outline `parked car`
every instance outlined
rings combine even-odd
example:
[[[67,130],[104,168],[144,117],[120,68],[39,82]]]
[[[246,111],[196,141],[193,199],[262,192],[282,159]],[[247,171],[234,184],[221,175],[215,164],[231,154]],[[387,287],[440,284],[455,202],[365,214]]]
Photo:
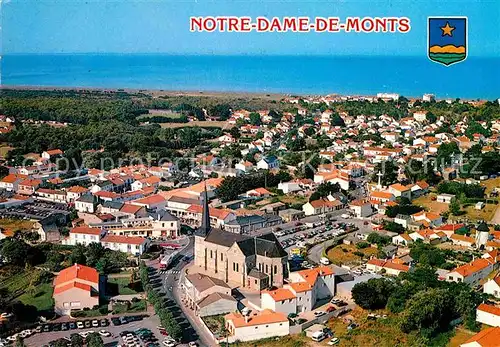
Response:
[[[337,344],[341,341],[340,340],[338,337],[334,337],[334,338],[330,340],[327,344],[328,346],[332,346]]]
[[[314,314],[315,317],[320,317],[326,314],[326,312],[322,311],[315,311]]]
[[[99,327],[99,323],[98,320],[93,320],[92,323],[92,327]]]
[[[100,330],[99,332],[99,336],[100,335],[104,337],[108,337],[111,336],[111,333],[105,330]]]

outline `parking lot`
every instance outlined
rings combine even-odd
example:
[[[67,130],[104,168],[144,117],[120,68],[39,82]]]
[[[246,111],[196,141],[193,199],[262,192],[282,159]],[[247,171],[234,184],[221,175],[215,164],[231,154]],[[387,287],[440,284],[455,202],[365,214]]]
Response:
[[[151,347],[155,346],[154,341],[159,347],[163,336],[158,329],[159,321],[157,317],[144,314],[143,315],[125,316],[100,319],[80,319],[62,323],[54,323],[42,324],[34,330],[32,335],[24,339],[26,346],[31,347],[50,346],[51,342],[61,339],[70,339],[72,334],[78,334],[83,337],[87,336],[91,332],[99,333],[107,346],[127,345],[120,334],[125,332],[137,335],[135,331],[142,328],[147,329],[151,332],[148,341],[137,336],[137,341],[129,346]]]
[[[31,203],[25,204],[21,206],[11,207],[1,211],[0,216],[5,217],[13,217],[30,219],[34,219],[38,220],[43,219],[55,214],[69,215],[70,211],[68,205],[64,204],[38,201]]]

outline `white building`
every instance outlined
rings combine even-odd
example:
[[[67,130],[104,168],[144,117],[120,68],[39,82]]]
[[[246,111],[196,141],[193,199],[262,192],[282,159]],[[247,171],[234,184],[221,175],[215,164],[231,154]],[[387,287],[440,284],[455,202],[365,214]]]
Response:
[[[497,298],[500,298],[500,277],[496,277],[493,279],[491,279],[484,283],[483,288],[483,292],[487,294],[489,294]]]
[[[66,241],[67,244],[72,245],[82,244],[87,246],[91,243],[96,242],[94,243],[99,243],[101,239],[106,233],[104,230],[98,228],[82,227],[76,227],[71,229],[69,233],[69,237]]]
[[[500,327],[500,308],[495,306],[482,303],[478,307],[476,311],[476,321],[490,326],[496,327]],[[496,341],[499,342],[500,344],[500,341]]]
[[[441,193],[443,194],[439,194],[436,198],[437,203],[438,202],[450,204],[453,198],[455,198],[455,195],[451,194]]]
[[[496,259],[486,259],[480,258],[468,263],[463,265],[451,271],[447,276],[446,280],[450,282],[461,282],[466,283],[472,285],[476,285],[480,281],[484,279],[495,269],[497,264]]]
[[[133,237],[114,235],[110,235],[108,234],[101,239],[101,243],[103,247],[122,252],[131,254],[136,256],[140,255],[146,251],[149,244],[149,240],[145,238],[139,237]]]
[[[226,327],[229,332],[228,342],[243,341],[249,341],[272,337],[285,336],[289,334],[289,322],[287,317],[284,313],[275,312],[266,308],[265,310],[252,312],[246,315],[236,312],[225,315]]]

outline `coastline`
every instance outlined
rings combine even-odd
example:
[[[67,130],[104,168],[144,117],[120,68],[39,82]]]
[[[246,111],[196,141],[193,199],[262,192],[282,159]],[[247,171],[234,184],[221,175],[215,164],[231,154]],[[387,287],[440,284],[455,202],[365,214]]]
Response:
[[[269,93],[263,92],[241,91],[232,91],[202,90],[198,91],[186,90],[173,90],[149,88],[140,89],[138,88],[115,88],[93,87],[82,87],[76,86],[72,87],[64,86],[48,86],[0,85],[0,90],[28,90],[51,91],[93,91],[110,92],[143,93],[154,97],[169,96],[202,97],[223,98],[257,98],[272,101],[279,101],[287,97],[311,97],[328,96],[371,97],[372,99],[376,95],[362,94],[349,94],[339,93],[317,94],[278,93],[273,92]],[[460,100],[469,102],[476,101],[492,101],[487,98],[463,98],[459,97]],[[421,99],[422,95],[400,95],[407,98],[416,99]],[[436,101],[454,99],[452,98],[442,98],[436,97]],[[398,93],[396,90],[394,93]]]

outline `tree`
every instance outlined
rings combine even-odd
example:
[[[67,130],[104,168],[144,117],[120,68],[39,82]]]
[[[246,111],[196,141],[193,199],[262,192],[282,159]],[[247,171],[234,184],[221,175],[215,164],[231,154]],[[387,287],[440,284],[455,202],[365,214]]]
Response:
[[[461,211],[461,207],[459,201],[455,198],[453,198],[450,203],[449,206],[449,210],[452,215],[456,216],[460,215]]]
[[[78,334],[72,334],[71,337],[71,347],[83,347],[84,345],[84,341],[82,337]]]
[[[101,337],[98,333],[90,333],[86,338],[87,347],[103,347],[104,345],[103,341]]]
[[[0,166],[0,179],[4,178],[5,176],[9,175],[9,170],[8,168],[4,166]]]
[[[18,336],[15,341],[15,347],[26,347],[26,346],[23,340],[20,336]]]
[[[258,125],[257,126],[262,124],[261,119],[261,117],[259,113],[253,112],[249,114],[250,124],[254,125]]]
[[[86,255],[86,259],[87,265],[92,267],[96,266],[96,265],[100,259],[104,254],[105,251],[103,246],[100,243],[92,242],[87,247],[85,255]]]
[[[389,297],[395,288],[391,281],[383,278],[378,279],[371,279],[366,282],[362,282],[355,285],[352,290],[352,296],[356,304],[365,309],[380,309],[385,307],[387,303]]]
[[[82,244],[78,244],[73,247],[70,255],[69,256],[69,262],[72,264],[77,264],[86,265],[86,255],[85,257],[86,247]]]
[[[11,264],[20,266],[25,264],[31,247],[22,240],[17,239],[8,237],[10,238],[5,239],[0,250],[0,255]]]
[[[401,320],[401,328],[403,332],[408,333],[414,330],[419,330],[429,336],[446,328],[454,317],[453,310],[454,301],[450,294],[448,289],[431,288],[425,291],[418,292],[409,299]]]

